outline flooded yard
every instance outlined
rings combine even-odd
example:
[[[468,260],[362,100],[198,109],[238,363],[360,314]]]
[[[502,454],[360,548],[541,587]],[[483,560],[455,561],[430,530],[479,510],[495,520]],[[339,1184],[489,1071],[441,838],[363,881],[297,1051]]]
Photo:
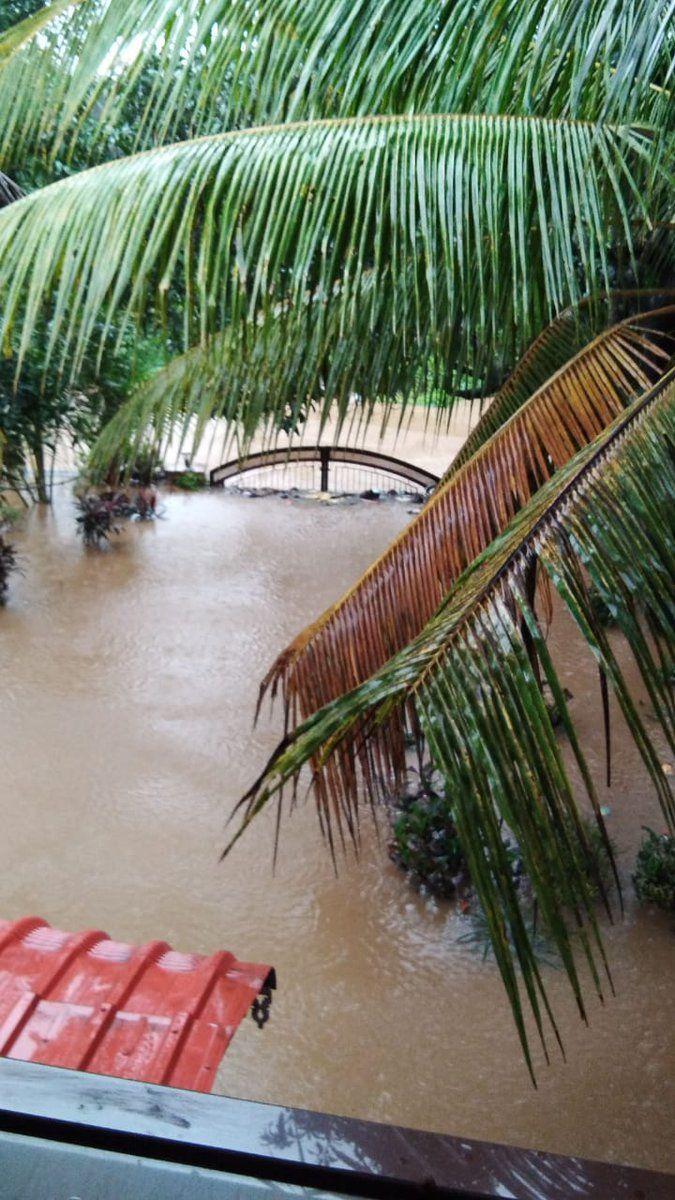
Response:
[[[54,511],[31,511],[15,537],[24,572],[13,580],[7,610],[0,612],[2,834],[0,841],[0,916],[13,919],[32,912],[65,929],[99,926],[120,940],[166,939],[179,949],[210,953],[221,947],[275,965],[280,985],[264,1032],[245,1022],[220,1068],[217,1090],[234,1096],[271,1101],[566,1153],[674,1170],[673,1092],[673,926],[663,914],[636,909],[629,878],[643,823],[661,828],[658,807],[632,743],[617,719],[614,728],[614,787],[604,795],[626,889],[626,916],[605,935],[618,994],[602,1007],[592,1001],[590,1028],[578,1022],[563,975],[547,968],[551,996],[561,1019],[568,1062],[538,1060],[538,1092],[529,1084],[498,970],[459,939],[469,919],[415,894],[387,856],[384,825],[381,840],[366,826],[361,861],[345,859],[336,878],[311,805],[301,806],[284,828],[276,874],[272,873],[273,813],[265,813],[224,864],[219,863],[227,814],[264,763],[279,735],[278,719],[251,727],[259,681],[281,647],[351,583],[408,520],[405,503],[335,505],[211,493],[163,496],[166,520],[129,526],[116,544],[102,554],[81,549],[68,490],[60,488]],[[564,620],[556,619],[551,641],[565,650],[564,677],[599,780],[603,767],[597,675]]]

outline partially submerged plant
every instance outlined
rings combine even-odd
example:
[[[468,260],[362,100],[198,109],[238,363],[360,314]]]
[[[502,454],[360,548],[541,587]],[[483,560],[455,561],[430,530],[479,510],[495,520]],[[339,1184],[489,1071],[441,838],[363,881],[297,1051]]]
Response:
[[[636,861],[633,882],[637,897],[643,903],[652,903],[667,912],[675,912],[675,836],[666,832],[658,834],[652,829],[645,827],[645,834]]]
[[[181,490],[190,491],[195,491],[199,490],[205,486],[205,479],[204,475],[198,472],[188,469],[176,475],[172,480],[173,485]]]
[[[79,511],[75,521],[86,546],[98,546],[109,540],[110,536],[120,532],[120,527],[116,522],[122,515],[123,498],[120,493],[87,493],[76,498],[76,504]]]
[[[79,513],[76,519],[78,530],[87,546],[100,545],[109,540],[110,536],[121,532],[119,521],[128,519],[151,520],[157,515],[156,501],[157,495],[153,486],[143,484],[132,494],[119,490],[94,491],[90,490],[76,496],[76,503]]]
[[[454,897],[467,882],[466,861],[452,816],[452,807],[446,796],[442,781],[431,763],[423,763],[418,771],[411,770],[406,787],[391,803],[392,835],[390,854],[394,862],[405,870],[413,886],[440,898],[448,899]]]
[[[5,603],[9,584],[9,577],[13,570],[15,570],[17,565],[17,556],[14,546],[6,540],[4,528],[0,527],[0,605]]]
[[[417,771],[411,771],[405,789],[390,805],[393,823],[389,857],[407,873],[410,884],[421,892],[446,900],[459,899],[462,911],[470,920],[470,929],[457,940],[479,948],[484,959],[493,954],[487,916],[472,881],[453,815],[452,801],[447,795],[442,779],[431,763],[426,761]],[[539,907],[517,843],[501,822],[500,833],[510,873],[529,927],[535,954],[543,961],[555,961],[556,957],[546,928],[539,915]],[[597,899],[610,890],[613,884],[612,847],[605,839],[593,819],[582,817],[580,822],[588,842],[590,852],[586,867],[589,894]],[[560,905],[565,905],[565,895],[559,895]],[[568,834],[574,837],[574,830],[570,825]]]

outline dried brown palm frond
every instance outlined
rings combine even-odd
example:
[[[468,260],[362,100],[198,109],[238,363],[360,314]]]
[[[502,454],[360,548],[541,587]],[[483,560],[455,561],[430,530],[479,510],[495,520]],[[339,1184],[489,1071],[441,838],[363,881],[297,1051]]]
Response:
[[[404,734],[422,730],[434,768],[441,776],[471,877],[481,902],[528,1066],[534,1072],[524,1011],[529,1007],[545,1049],[546,1022],[559,1034],[509,861],[503,827],[517,844],[544,922],[560,957],[582,1018],[586,1020],[585,991],[591,987],[603,998],[606,963],[590,879],[610,909],[560,746],[542,693],[541,678],[548,682],[611,861],[612,856],[591,774],[535,609],[530,579],[536,569],[544,573],[561,598],[612,689],[649,774],[667,826],[675,829],[675,804],[654,743],[617,660],[614,645],[597,619],[588,581],[614,609],[617,635],[623,638],[649,696],[655,720],[671,747],[675,747],[675,702],[669,682],[675,660],[673,573],[675,569],[675,369],[670,370],[546,482],[451,588],[434,616],[414,639],[364,683],[320,709],[287,735],[237,809],[240,823],[230,847],[260,811],[289,784],[295,788],[302,768],[311,763],[320,818],[331,845],[334,827],[358,837],[360,803],[390,792],[405,771]]]
[[[363,682],[420,633],[460,574],[492,541],[545,481],[614,419],[628,401],[650,386],[665,369],[674,350],[675,306],[667,306],[648,314],[628,318],[599,335],[534,392],[436,492],[427,505],[348,593],[305,630],[281,654],[261,685],[261,700],[269,688],[273,698],[280,688],[284,700],[287,722],[301,719]],[[510,408],[534,376],[533,358],[541,369],[542,350],[548,349],[548,335],[543,334],[487,413]],[[554,328],[552,342],[561,335],[565,346],[571,333],[566,321]]]
[[[474,454],[530,397],[600,333],[623,320],[675,303],[675,288],[654,289],[624,289],[586,298],[579,305],[567,307],[535,339],[502,385],[491,399],[483,404],[480,417],[441,479],[442,485],[463,466]]]

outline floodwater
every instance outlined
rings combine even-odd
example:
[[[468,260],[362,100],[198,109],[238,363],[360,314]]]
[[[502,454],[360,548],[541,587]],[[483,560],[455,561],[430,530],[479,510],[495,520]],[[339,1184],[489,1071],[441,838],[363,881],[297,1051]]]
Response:
[[[577,1020],[564,978],[553,967],[545,972],[563,1031],[568,1061],[538,1062],[538,1091],[532,1089],[521,1058],[508,1005],[494,965],[458,941],[468,919],[414,894],[368,827],[359,863],[347,857],[336,878],[310,805],[301,807],[284,828],[276,876],[271,873],[273,818],[265,813],[224,864],[218,862],[227,814],[265,761],[279,731],[278,722],[251,728],[258,682],[281,646],[344,590],[408,519],[405,504],[326,505],[273,498],[250,499],[213,493],[167,496],[165,521],[131,526],[108,552],[85,551],[75,538],[73,509],[64,487],[53,512],[32,511],[16,537],[25,573],[13,581],[8,607],[0,615],[2,834],[0,841],[0,916],[13,919],[32,912],[63,928],[101,927],[115,938],[138,941],[162,937],[181,949],[210,953],[221,947],[276,966],[280,985],[264,1032],[245,1022],[221,1066],[217,1089],[235,1096],[277,1102],[554,1151],[674,1170],[673,1124],[673,932],[667,916],[636,909],[628,877],[643,823],[661,827],[659,812],[641,765],[618,720],[614,727],[614,787],[604,795],[626,885],[627,916],[606,934],[617,994],[602,1007],[591,1000],[589,1029]],[[557,620],[551,640],[565,648],[564,681],[574,694],[572,707],[591,743],[590,759],[599,779],[602,772],[597,676],[564,622]]]

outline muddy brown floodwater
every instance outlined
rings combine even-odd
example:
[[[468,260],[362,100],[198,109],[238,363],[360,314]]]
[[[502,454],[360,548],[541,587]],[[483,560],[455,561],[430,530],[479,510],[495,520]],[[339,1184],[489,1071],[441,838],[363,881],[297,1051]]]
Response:
[[[138,941],[159,937],[182,949],[209,953],[226,946],[242,957],[275,963],[280,984],[265,1031],[246,1021],[222,1064],[216,1088],[230,1094],[567,1153],[675,1170],[673,1127],[673,926],[663,914],[637,910],[628,879],[642,823],[662,827],[657,806],[635,751],[620,724],[615,723],[614,787],[604,795],[626,885],[627,916],[605,934],[618,994],[603,1006],[590,1000],[590,1028],[576,1018],[565,979],[552,967],[545,974],[563,1030],[568,1061],[538,1062],[538,1092],[529,1084],[496,968],[458,940],[468,919],[415,895],[367,827],[361,861],[345,860],[336,879],[310,806],[301,807],[285,827],[276,875],[271,870],[273,815],[265,813],[224,865],[218,862],[226,814],[265,761],[279,725],[251,726],[258,682],[277,652],[299,628],[342,592],[407,520],[405,504],[345,506],[208,494],[166,497],[166,519],[151,526],[130,526],[110,552],[85,552],[77,541],[69,496],[62,487],[54,512],[32,512],[16,539],[24,560],[6,611],[0,612],[2,835],[0,839],[0,916],[13,919],[32,912],[65,929],[99,926],[116,938]],[[556,620],[552,642],[565,648],[565,676],[598,778],[601,772],[597,677],[564,621]]]

